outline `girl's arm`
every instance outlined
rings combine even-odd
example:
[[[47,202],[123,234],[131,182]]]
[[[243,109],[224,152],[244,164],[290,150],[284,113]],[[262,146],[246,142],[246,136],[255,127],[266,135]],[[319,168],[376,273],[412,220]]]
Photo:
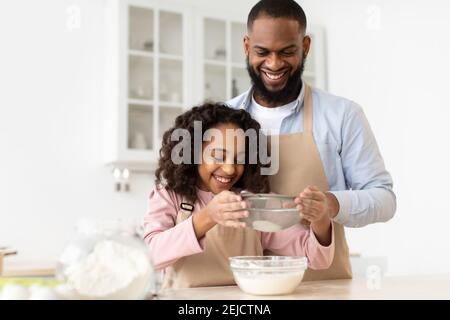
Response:
[[[332,226],[331,219],[328,217],[324,217],[324,218],[318,221],[311,223],[311,230],[313,231],[316,238],[320,244],[324,246],[328,246],[331,244],[332,240],[332,232],[331,234],[332,229],[331,224]]]
[[[264,249],[267,249],[279,255],[294,256],[307,256],[309,267],[313,269],[327,269],[332,263],[334,256],[335,243],[334,240],[334,229],[332,224],[330,222],[328,232],[331,238],[329,245],[322,245],[317,238],[312,226],[308,229],[300,224],[281,231],[272,233],[264,232],[261,233],[262,239],[262,245]]]
[[[153,264],[156,269],[162,269],[174,263],[179,259],[183,257],[202,252],[204,249],[203,243],[205,238],[197,238],[193,223],[192,216],[175,226],[176,217],[178,212],[178,205],[175,194],[171,194],[164,188],[160,187],[156,187],[150,194],[148,201],[148,211],[144,218],[144,239],[149,248]]]
[[[216,221],[212,220],[207,208],[202,208],[199,212],[192,216],[192,220],[193,226],[197,239],[199,239],[203,238],[207,231],[208,231],[216,225]]]
[[[224,191],[215,196],[206,207],[194,212],[188,219],[176,225],[175,223],[181,200],[172,192],[168,192],[165,188],[160,187],[156,187],[149,196],[148,205],[148,212],[144,219],[144,239],[148,245],[151,253],[153,263],[156,269],[162,269],[174,263],[179,259],[183,257],[203,252],[204,248],[204,237],[207,231],[213,227],[218,223],[228,227],[243,227],[243,223],[239,222],[238,219],[245,217],[249,214],[245,211],[239,212],[231,212],[242,207],[240,197],[228,191]]]

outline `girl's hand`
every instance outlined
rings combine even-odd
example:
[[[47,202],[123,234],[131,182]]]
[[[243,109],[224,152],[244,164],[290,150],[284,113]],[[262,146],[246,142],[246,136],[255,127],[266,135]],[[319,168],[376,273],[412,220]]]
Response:
[[[245,223],[238,220],[239,219],[244,218],[248,216],[248,211],[242,211],[232,212],[240,209],[246,208],[246,204],[239,195],[237,195],[230,191],[222,191],[213,198],[208,204],[205,208],[205,210],[210,219],[216,223],[220,224],[224,226],[231,227],[241,228],[245,227]]]

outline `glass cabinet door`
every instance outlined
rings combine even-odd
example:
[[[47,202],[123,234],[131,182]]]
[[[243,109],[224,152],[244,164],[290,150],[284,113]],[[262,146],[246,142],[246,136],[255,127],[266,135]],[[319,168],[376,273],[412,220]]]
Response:
[[[149,150],[153,149],[154,141],[153,125],[154,111],[154,54],[154,10],[147,8],[143,8],[130,6],[128,12],[129,16],[128,21],[128,94],[127,115],[128,119],[127,124],[127,148],[134,150]]]
[[[128,37],[129,41],[129,48],[132,50],[151,52],[155,51],[154,50],[154,29],[153,31],[154,23],[153,24],[154,16],[154,12],[152,9],[129,6],[129,33]]]
[[[181,58],[183,54],[183,32],[182,28],[183,18],[181,14],[172,12],[164,11],[159,11],[159,52],[162,54],[168,54],[177,56]]]
[[[232,87],[231,98],[239,95],[245,92],[250,88],[251,83],[246,69],[242,67],[233,67],[232,69],[231,86]]]
[[[164,131],[172,126],[177,115],[182,112],[185,98],[183,94],[184,90],[184,52],[183,17],[183,13],[129,5],[128,10],[128,56],[127,60],[128,80],[128,90],[127,94],[128,100],[128,123],[128,149],[135,150],[152,150],[158,147]]]
[[[226,62],[227,58],[226,41],[226,25],[225,21],[215,19],[207,18],[204,21],[204,49],[204,96],[205,100],[220,101],[225,101],[227,98],[227,88],[226,83],[227,79],[226,74]]]
[[[204,23],[204,35],[205,39],[204,46],[204,56],[207,61],[214,62],[221,61],[225,62],[227,54],[226,49],[226,25],[225,21],[217,20],[218,19],[205,18]]]
[[[183,66],[181,60],[169,59],[160,59],[159,100],[159,119],[158,124],[159,128],[157,134],[159,142],[160,141],[165,131],[172,127],[177,116],[183,112],[183,85],[182,80]]]
[[[145,56],[141,56],[138,54],[130,53],[128,63],[128,80],[129,88],[128,97],[131,99],[149,100],[153,100],[153,86],[154,62],[152,57]]]
[[[222,19],[206,17],[203,20],[203,55],[204,59],[203,64],[204,75],[203,94],[204,100],[221,101],[223,102],[244,92],[249,88],[250,83],[248,75],[246,70],[245,57],[243,49],[243,39],[246,34],[246,24]]]
[[[183,107],[185,99],[183,95],[183,70],[184,66],[183,55],[183,18],[181,14],[167,11],[160,11],[159,20],[159,93],[158,104],[159,108],[158,119],[158,130],[156,134],[160,142],[164,132],[174,125],[175,118],[183,112]]]
[[[245,63],[245,57],[243,43],[244,36],[247,34],[247,29],[246,24],[233,22],[231,24],[231,43],[232,49],[231,53],[232,57],[232,63],[243,64]]]
[[[153,131],[152,126],[148,125],[153,123],[153,109],[154,109],[152,105],[138,104],[128,104],[128,148],[131,149],[145,150],[149,150],[153,149]]]
[[[205,64],[205,100],[220,101],[224,101],[227,99],[226,72],[226,67],[223,65]]]
[[[231,98],[235,97],[247,91],[251,84],[249,76],[246,67],[246,59],[243,46],[243,41],[244,37],[247,33],[247,29],[246,24],[233,22],[231,25],[232,63],[231,74]]]

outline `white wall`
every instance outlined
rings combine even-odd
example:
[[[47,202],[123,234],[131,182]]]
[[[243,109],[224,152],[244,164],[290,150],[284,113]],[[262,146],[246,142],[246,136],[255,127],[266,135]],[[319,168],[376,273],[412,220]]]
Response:
[[[359,229],[347,230],[351,250],[370,256],[387,256],[389,274],[445,272],[450,271],[450,234],[447,227],[450,222],[450,208],[447,187],[450,176],[448,166],[450,159],[448,148],[449,127],[447,123],[450,116],[448,97],[448,75],[450,71],[450,36],[450,3],[444,0],[422,1],[399,0],[391,1],[347,0],[343,1],[323,0],[301,0],[311,22],[326,26],[328,54],[329,91],[349,98],[362,105],[375,133],[388,169],[394,177],[394,186],[398,199],[398,209],[395,218],[390,223],[369,226]],[[379,25],[375,23],[379,12]]]
[[[11,245],[19,250],[19,258],[25,260],[55,260],[65,242],[72,234],[75,221],[82,217],[142,217],[146,207],[146,196],[152,185],[151,176],[139,176],[133,177],[131,194],[114,193],[111,173],[101,162],[102,113],[104,58],[104,8],[106,0],[86,0],[80,1],[54,0],[36,1],[16,0],[0,3],[0,37],[1,41],[0,78],[0,144],[1,148],[0,167],[0,245]],[[67,9],[73,2],[81,8],[81,28],[72,30],[66,27]]]
[[[103,69],[106,0],[46,0],[38,1],[16,0],[0,2],[0,30],[1,48],[0,71],[0,173],[0,245],[9,244],[18,248],[22,260],[54,260],[71,233],[75,222],[79,217],[141,217],[145,211],[146,196],[152,185],[152,177],[148,175],[133,176],[131,194],[114,193],[110,171],[101,164],[102,133]],[[329,91],[353,99],[362,105],[374,130],[387,166],[393,176],[398,200],[397,216],[388,223],[347,231],[351,250],[369,256],[387,256],[390,274],[445,272],[450,271],[450,233],[446,231],[450,221],[446,187],[450,176],[447,167],[450,156],[447,145],[449,111],[446,92],[450,70],[450,41],[447,33],[450,29],[450,4],[446,1],[307,0],[302,2],[311,23],[326,26],[328,55]],[[81,8],[81,29],[71,30],[66,27],[67,7],[74,2]],[[223,6],[220,0],[198,1],[190,0],[194,3]],[[239,2],[245,13],[253,1]],[[380,25],[376,23],[377,7],[380,11]]]

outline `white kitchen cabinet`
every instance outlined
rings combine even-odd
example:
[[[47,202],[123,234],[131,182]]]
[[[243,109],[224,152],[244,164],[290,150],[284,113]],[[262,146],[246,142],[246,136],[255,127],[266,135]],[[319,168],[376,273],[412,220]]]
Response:
[[[179,5],[169,5],[161,1],[133,0],[117,0],[110,3],[108,16],[110,29],[108,41],[107,80],[107,100],[105,114],[106,140],[105,161],[115,167],[129,169],[135,171],[152,171],[157,161],[157,156],[161,143],[162,134],[171,127],[176,116],[182,113],[186,107],[192,104],[192,83],[188,79],[191,57],[192,46],[186,45],[191,21],[190,8]]]
[[[229,12],[204,8],[193,1],[180,2],[156,0],[110,0],[108,4],[108,28],[107,49],[105,53],[106,71],[106,94],[104,123],[105,131],[105,162],[116,168],[126,168],[132,171],[153,171],[157,161],[162,135],[174,122],[175,117],[187,109],[206,100],[225,101],[247,90],[251,84],[246,69],[242,40],[246,32],[246,22],[247,12],[234,9]],[[313,42],[303,77],[312,85],[326,89],[323,35],[319,29],[312,28],[311,34]]]

